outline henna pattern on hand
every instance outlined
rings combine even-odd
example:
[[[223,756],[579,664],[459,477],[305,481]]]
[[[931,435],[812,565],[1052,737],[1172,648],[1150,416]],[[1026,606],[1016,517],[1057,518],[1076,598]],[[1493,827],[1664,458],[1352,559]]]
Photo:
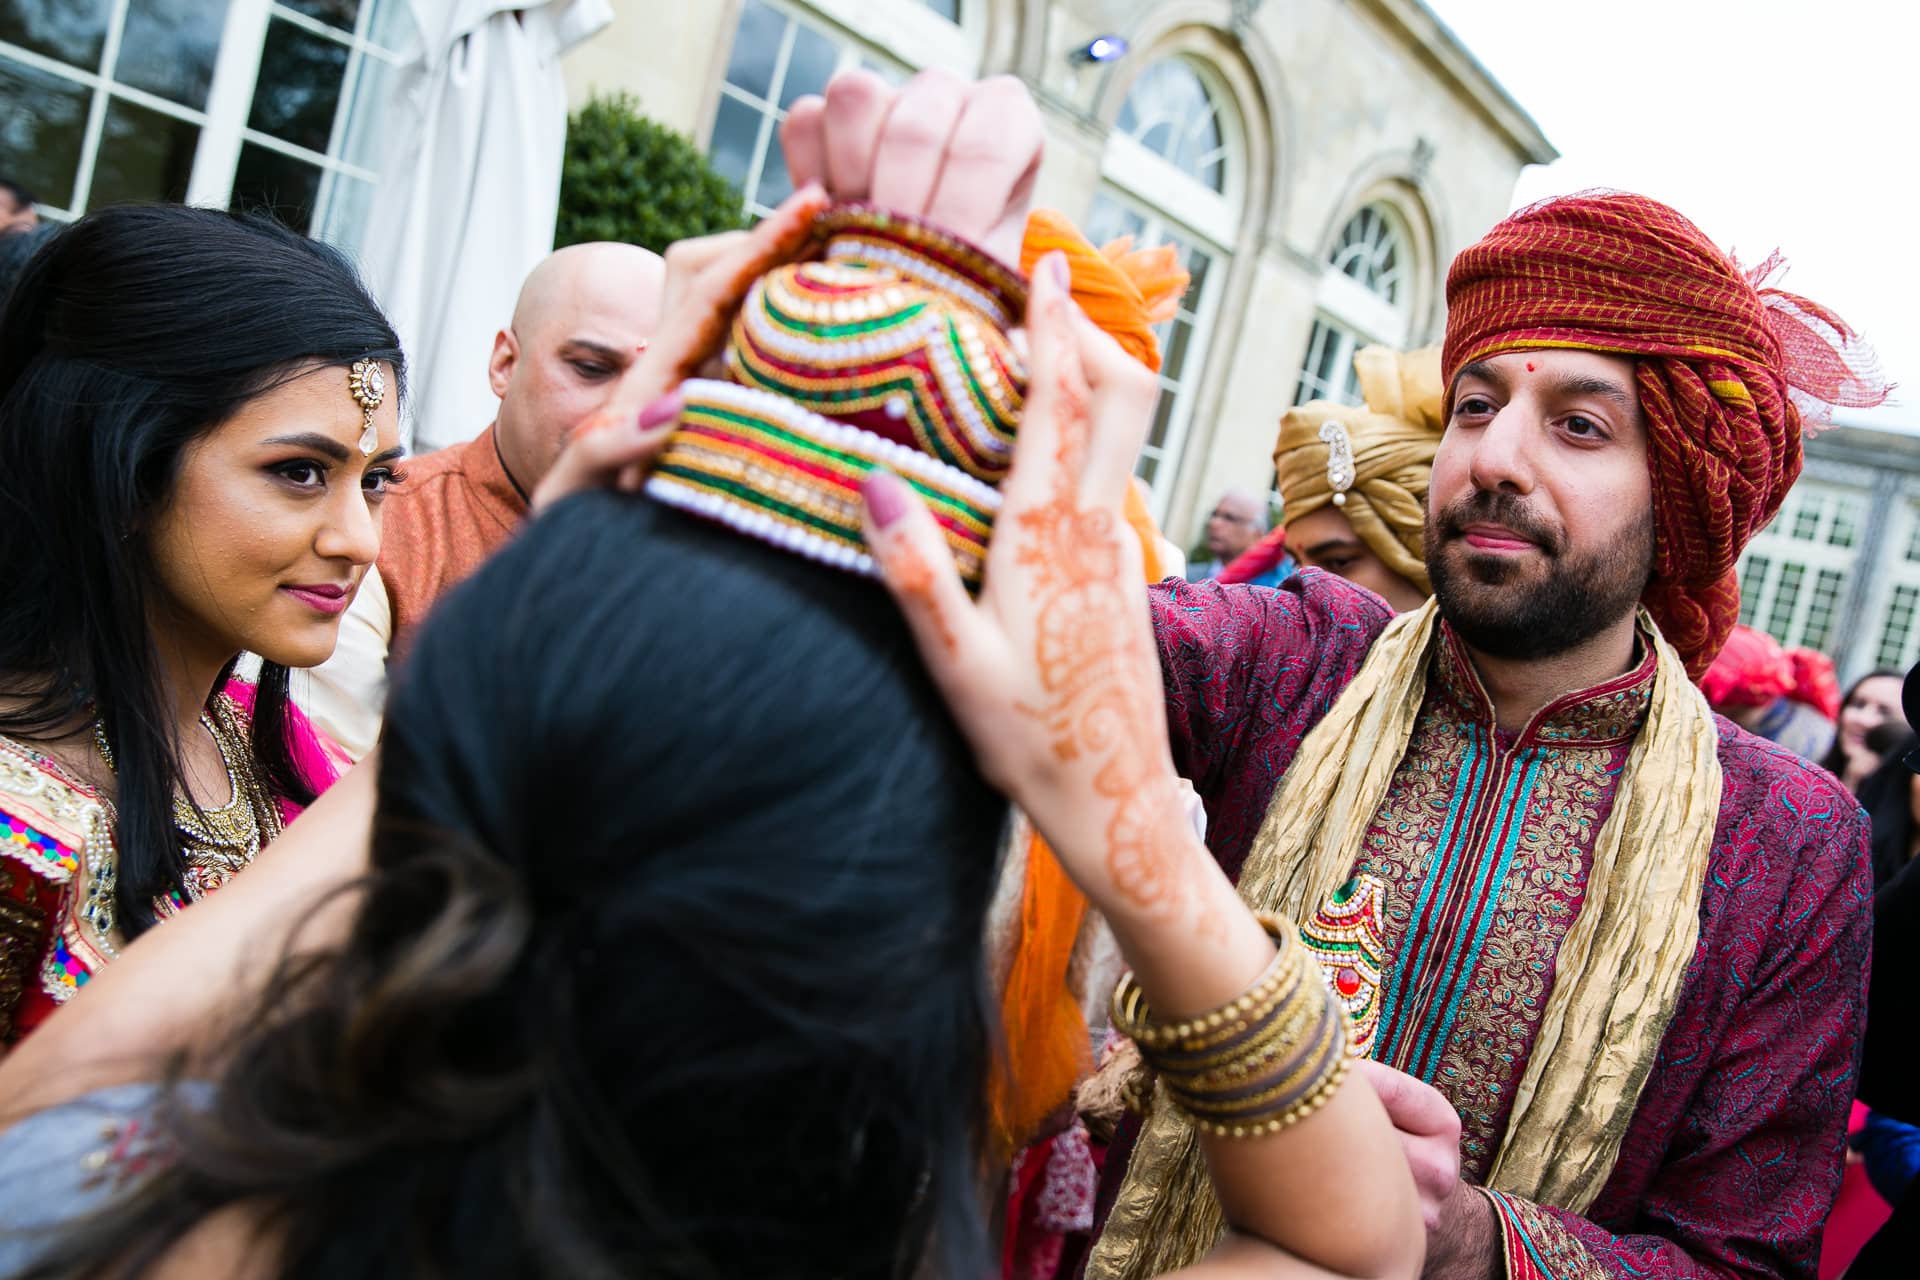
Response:
[[[1082,505],[1076,486],[1091,442],[1091,421],[1075,362],[1068,360],[1052,387],[1060,437],[1053,491],[1045,502],[1018,513],[1020,563],[1034,567],[1033,593],[1038,606],[1035,646],[1045,706],[1027,709],[1047,723],[1055,756],[1062,761],[1098,761],[1095,790],[1117,802],[1107,827],[1107,868],[1121,894],[1141,909],[1157,916],[1172,916],[1182,908],[1187,892],[1176,867],[1185,844],[1175,782],[1151,748],[1159,740],[1153,717],[1163,714],[1156,690],[1155,658],[1143,638],[1121,579],[1124,528],[1111,509]]]
[[[916,546],[903,541],[890,555],[890,573],[895,589],[903,599],[916,603],[932,623],[943,650],[950,654],[956,650],[956,641],[951,626],[933,590],[933,571]]]

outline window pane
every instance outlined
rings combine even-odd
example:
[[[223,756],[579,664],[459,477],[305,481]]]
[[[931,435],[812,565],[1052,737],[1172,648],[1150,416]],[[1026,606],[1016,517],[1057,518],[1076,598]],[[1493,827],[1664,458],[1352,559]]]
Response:
[[[249,123],[251,128],[318,152],[327,151],[348,56],[347,47],[276,18],[270,25],[263,49]]]
[[[304,234],[310,230],[312,210],[317,199],[321,173],[317,166],[248,141],[243,144],[235,175],[230,208],[269,213],[291,228]]]
[[[765,101],[771,97],[773,76],[781,43],[788,20],[782,15],[755,0],[749,0],[742,13],[736,30],[725,81]]]
[[[1103,192],[1097,194],[1087,221],[1085,235],[1096,247],[1130,235],[1138,237],[1145,226],[1143,216]]]
[[[761,112],[729,96],[722,94],[709,145],[709,159],[716,170],[735,186],[744,190],[750,171],[763,117]]]
[[[204,109],[228,7],[228,0],[131,0],[114,76],[116,80],[198,110]]]
[[[184,199],[199,135],[199,126],[114,98],[109,104],[87,204],[89,209],[130,201],[178,201]]]
[[[1116,121],[1116,128],[1215,191],[1224,191],[1224,169],[1221,134],[1214,101],[1194,67],[1177,58],[1167,58],[1147,68],[1131,87]]]
[[[926,7],[951,22],[959,23],[960,15],[960,0],[922,0]]]
[[[802,25],[798,29],[779,95],[779,106],[784,110],[802,95],[822,93],[837,68],[841,51],[835,43],[811,28]]]
[[[345,31],[353,30],[360,6],[360,0],[279,0],[285,7]]]
[[[1164,352],[1162,370],[1164,376],[1177,381],[1181,380],[1193,330],[1191,322],[1185,319],[1177,319],[1170,325],[1170,332],[1163,341]]]
[[[58,207],[71,206],[73,187],[84,138],[91,91],[72,82],[19,64],[0,60],[0,152],[5,152],[7,176],[30,190],[40,200]]]
[[[1159,396],[1147,443],[1148,447],[1158,451],[1163,449],[1168,439],[1177,398],[1176,393],[1164,388]]]
[[[0,39],[90,71],[97,71],[113,0],[7,0],[0,4]]]
[[[776,134],[770,134],[767,151],[757,189],[752,194],[752,200],[756,203],[771,209],[792,194],[794,188],[784,153]]]

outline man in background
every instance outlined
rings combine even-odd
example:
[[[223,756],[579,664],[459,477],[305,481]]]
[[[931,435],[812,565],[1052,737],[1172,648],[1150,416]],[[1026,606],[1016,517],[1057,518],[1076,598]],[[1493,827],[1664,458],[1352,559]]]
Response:
[[[1251,547],[1268,529],[1267,509],[1263,501],[1241,490],[1229,490],[1221,495],[1207,521],[1205,529],[1206,559],[1192,565],[1187,575],[1189,582],[1216,578],[1223,569]]]
[[[474,439],[409,462],[384,513],[380,554],[343,621],[335,655],[297,687],[308,715],[356,760],[376,742],[384,706],[387,666],[440,596],[466,578],[509,538],[528,513],[528,498],[550,469],[572,431],[599,411],[652,337],[658,322],[665,266],[659,256],[633,245],[605,242],[561,248],[536,267],[523,284],[510,325],[496,335],[488,374],[501,403],[495,421]]]

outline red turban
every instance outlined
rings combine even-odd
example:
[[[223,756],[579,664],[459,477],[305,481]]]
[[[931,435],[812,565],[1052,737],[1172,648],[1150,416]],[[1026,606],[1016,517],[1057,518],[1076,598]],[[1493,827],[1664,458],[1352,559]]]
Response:
[[[1514,350],[1552,348],[1588,350],[1635,357],[1638,393],[1649,432],[1656,545],[1654,574],[1643,601],[1697,678],[1708,667],[1737,619],[1739,595],[1734,566],[1745,543],[1774,517],[1802,467],[1802,413],[1832,406],[1865,407],[1883,402],[1887,391],[1858,337],[1832,312],[1764,283],[1779,265],[1777,255],[1749,275],[1681,214],[1647,197],[1589,194],[1544,202],[1511,216],[1455,260],[1447,281],[1448,323],[1442,363],[1449,385],[1467,363]]]
[[[1699,683],[1703,693],[1716,710],[1768,707],[1783,697],[1813,707],[1830,720],[1837,718],[1842,697],[1832,662],[1823,655],[1804,648],[1785,650],[1773,637],[1743,625],[1736,625]]]

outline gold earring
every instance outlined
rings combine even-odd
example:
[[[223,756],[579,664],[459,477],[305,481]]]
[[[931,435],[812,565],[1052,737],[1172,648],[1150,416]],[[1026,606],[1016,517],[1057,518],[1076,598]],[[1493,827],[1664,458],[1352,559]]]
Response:
[[[386,390],[384,373],[378,362],[363,358],[352,365],[349,378],[349,391],[364,413],[365,426],[357,445],[364,456],[371,456],[377,444],[378,432],[374,420],[374,412],[384,402]]]

